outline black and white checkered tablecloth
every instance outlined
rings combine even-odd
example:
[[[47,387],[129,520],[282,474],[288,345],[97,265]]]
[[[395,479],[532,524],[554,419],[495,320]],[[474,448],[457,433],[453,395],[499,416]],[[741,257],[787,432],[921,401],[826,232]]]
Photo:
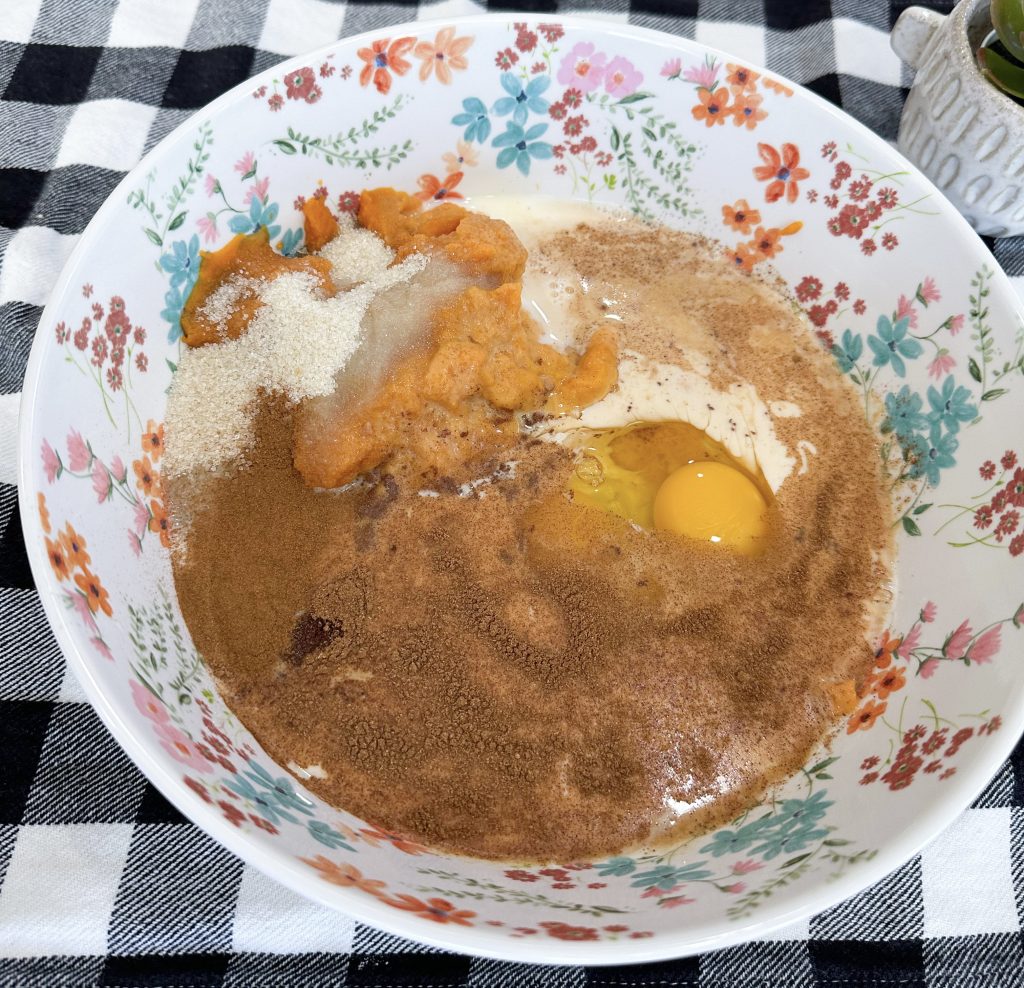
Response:
[[[187,116],[225,90],[283,58],[348,34],[416,18],[450,17],[483,9],[471,0],[447,0],[431,4],[306,0],[0,0],[0,985],[349,985],[439,988],[464,986],[794,986],[1023,986],[1024,977],[1024,744],[975,806],[918,858],[856,899],[761,942],[691,959],[640,967],[545,969],[427,951],[304,901],[243,864],[182,818],[120,752],[69,675],[40,608],[25,559],[13,485],[14,426],[24,365],[43,305],[62,264],[96,209],[140,156]],[[584,12],[697,38],[804,83],[892,140],[909,78],[888,50],[887,32],[906,0],[567,0],[525,0],[523,11]],[[994,244],[994,255],[1012,277],[1024,275],[1024,241]]]

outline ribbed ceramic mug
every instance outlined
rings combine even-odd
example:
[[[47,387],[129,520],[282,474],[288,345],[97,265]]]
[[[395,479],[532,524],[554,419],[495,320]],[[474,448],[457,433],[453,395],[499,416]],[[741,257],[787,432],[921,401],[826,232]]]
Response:
[[[937,185],[979,233],[996,237],[1024,235],[1024,108],[991,85],[980,73],[974,53],[991,29],[988,0],[962,0],[948,17],[921,7],[911,7],[904,11],[892,29],[891,44],[898,56],[918,71],[901,117],[898,146]]]

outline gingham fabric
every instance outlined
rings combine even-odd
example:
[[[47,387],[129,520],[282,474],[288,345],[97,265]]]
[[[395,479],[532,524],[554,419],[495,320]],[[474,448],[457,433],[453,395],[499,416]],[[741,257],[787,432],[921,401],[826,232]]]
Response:
[[[92,215],[127,170],[168,131],[218,94],[279,60],[338,37],[415,18],[451,17],[484,9],[468,0],[422,5],[286,0],[0,0],[0,985],[293,986],[332,985],[450,988],[465,986],[693,986],[697,988],[906,986],[1024,986],[1024,745],[1006,764],[980,800],[918,858],[855,899],[762,941],[695,958],[638,967],[553,969],[489,961],[425,950],[307,902],[236,859],[183,819],[121,753],[84,699],[47,628],[28,570],[15,503],[13,456],[18,389],[43,305],[62,264]],[[693,37],[774,69],[827,97],[891,140],[910,76],[889,49],[887,33],[905,0],[612,0],[606,3],[529,1],[522,11],[582,12]],[[993,253],[1011,276],[1024,275],[1024,242],[999,242]]]

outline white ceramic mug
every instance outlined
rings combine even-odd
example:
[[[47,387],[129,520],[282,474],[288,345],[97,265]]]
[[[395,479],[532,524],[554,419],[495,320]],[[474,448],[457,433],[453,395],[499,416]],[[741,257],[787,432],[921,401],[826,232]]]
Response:
[[[899,149],[929,176],[979,233],[996,237],[1024,235],[1024,108],[991,85],[980,73],[974,54],[990,31],[989,0],[962,0],[948,17],[920,7],[910,7],[898,18],[891,35],[891,44],[898,56],[918,71],[901,117],[898,140]]]

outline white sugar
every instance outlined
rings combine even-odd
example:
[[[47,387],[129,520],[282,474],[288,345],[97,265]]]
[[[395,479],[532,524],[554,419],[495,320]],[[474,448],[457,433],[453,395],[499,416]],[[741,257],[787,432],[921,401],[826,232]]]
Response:
[[[428,259],[417,254],[390,268],[395,254],[375,235],[362,229],[346,228],[322,253],[332,262],[332,278],[337,284],[357,286],[332,298],[325,298],[316,275],[308,272],[290,272],[268,282],[241,278],[230,281],[211,295],[203,313],[224,325],[240,298],[256,293],[263,304],[240,338],[184,350],[169,393],[165,425],[167,434],[166,471],[171,476],[213,471],[244,456],[254,440],[252,415],[259,393],[282,395],[293,402],[334,393],[337,377],[363,341],[362,320],[371,302],[382,292],[406,282],[425,268]]]

